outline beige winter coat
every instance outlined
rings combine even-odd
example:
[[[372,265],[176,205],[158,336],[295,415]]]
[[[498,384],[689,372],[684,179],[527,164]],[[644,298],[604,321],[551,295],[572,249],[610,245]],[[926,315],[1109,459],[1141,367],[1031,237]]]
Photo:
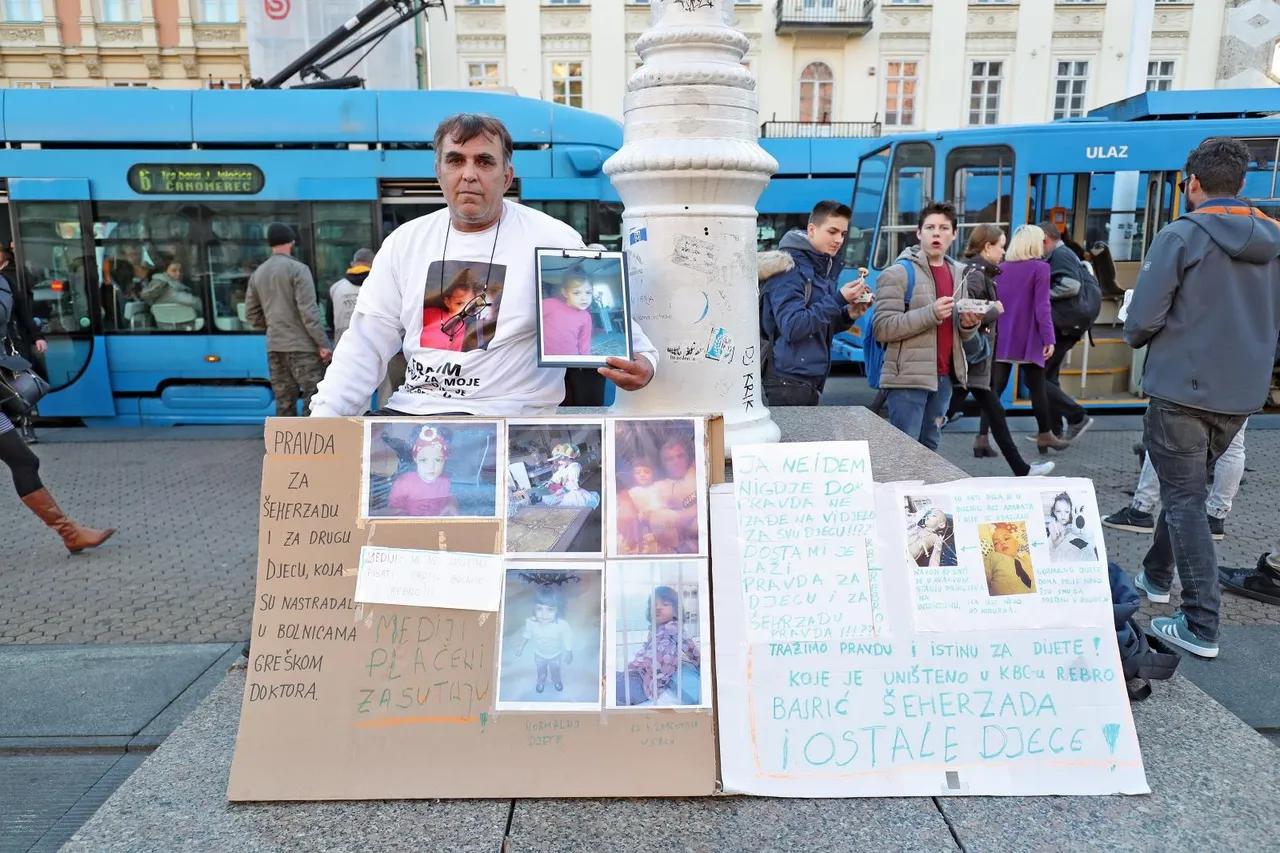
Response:
[[[875,339],[886,346],[880,384],[882,390],[909,389],[937,391],[937,329],[940,324],[935,315],[933,305],[937,298],[936,283],[919,247],[912,247],[903,251],[899,259],[908,258],[915,268],[915,284],[910,307],[904,305],[907,277],[905,269],[896,262],[885,269],[877,279],[873,319],[873,332]],[[952,370],[960,386],[967,383],[967,364],[962,341],[977,334],[978,329],[962,330],[959,325],[959,315],[956,311],[947,322],[953,322]],[[966,298],[964,266],[948,256],[945,261],[950,267],[954,284],[954,300]]]

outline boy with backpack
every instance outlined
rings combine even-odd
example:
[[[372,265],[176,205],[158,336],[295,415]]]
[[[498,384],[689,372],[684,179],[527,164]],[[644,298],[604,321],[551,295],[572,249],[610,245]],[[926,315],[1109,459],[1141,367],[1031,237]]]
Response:
[[[869,293],[861,278],[841,286],[837,283],[844,266],[840,254],[848,232],[852,209],[837,201],[819,201],[810,214],[807,231],[792,230],[783,237],[779,250],[758,253],[762,355],[762,383],[767,406],[817,406],[829,374],[831,346],[834,335],[849,328],[868,309]]]
[[[932,451],[938,447],[953,384],[966,385],[968,361],[964,343],[977,337],[982,314],[956,312],[956,302],[965,298],[963,265],[947,254],[956,238],[956,208],[946,202],[933,202],[921,212],[917,231],[918,245],[906,248],[878,279],[870,326],[875,340],[863,348],[870,385],[885,391],[890,423]]]

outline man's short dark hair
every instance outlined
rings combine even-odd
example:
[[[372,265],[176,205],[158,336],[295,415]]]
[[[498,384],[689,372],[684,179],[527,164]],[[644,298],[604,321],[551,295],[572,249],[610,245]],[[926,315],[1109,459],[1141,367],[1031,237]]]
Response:
[[[955,206],[949,203],[940,201],[938,202],[933,202],[924,207],[919,216],[918,225],[918,229],[922,229],[927,218],[933,215],[945,215],[949,220],[954,231],[957,226],[957,212]]]
[[[488,115],[471,113],[459,113],[443,119],[438,126],[433,141],[433,147],[437,158],[441,157],[447,140],[451,140],[461,146],[480,136],[500,141],[504,157],[504,166],[511,164],[513,151],[513,140],[505,125],[499,120]]]
[[[1043,230],[1047,238],[1056,241],[1062,241],[1062,233],[1055,223],[1049,220],[1046,220],[1039,223],[1039,227]]]
[[[809,224],[820,227],[829,217],[835,216],[847,219],[852,219],[852,211],[849,206],[834,200],[823,200],[814,206],[809,218]]]
[[[1204,192],[1211,197],[1235,197],[1241,190],[1251,158],[1250,150],[1242,141],[1227,137],[1218,137],[1205,140],[1189,154],[1184,175],[1197,177]]]

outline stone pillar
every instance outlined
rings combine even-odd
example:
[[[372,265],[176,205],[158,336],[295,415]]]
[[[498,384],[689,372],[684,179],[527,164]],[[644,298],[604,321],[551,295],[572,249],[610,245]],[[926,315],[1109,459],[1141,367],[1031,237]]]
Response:
[[[761,385],[756,247],[756,203],[778,163],[759,146],[757,97],[753,75],[739,64],[750,42],[732,26],[733,0],[652,0],[650,28],[637,41],[636,50],[645,64],[630,78],[624,104],[624,146],[603,165],[625,205],[622,240],[628,252],[633,316],[661,351],[661,363],[653,383],[640,394],[618,393],[613,410],[622,415],[723,412],[727,445],[777,441],[780,433],[764,404]]]

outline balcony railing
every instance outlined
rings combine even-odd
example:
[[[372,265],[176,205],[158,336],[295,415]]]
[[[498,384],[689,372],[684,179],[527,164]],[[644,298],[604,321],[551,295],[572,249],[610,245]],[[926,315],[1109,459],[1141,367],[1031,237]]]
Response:
[[[811,122],[789,121],[766,121],[761,126],[761,138],[872,138],[881,136],[882,127],[880,122]]]
[[[875,0],[778,0],[776,7],[776,33],[792,33],[806,31],[837,31],[853,34],[865,34],[872,28]]]

